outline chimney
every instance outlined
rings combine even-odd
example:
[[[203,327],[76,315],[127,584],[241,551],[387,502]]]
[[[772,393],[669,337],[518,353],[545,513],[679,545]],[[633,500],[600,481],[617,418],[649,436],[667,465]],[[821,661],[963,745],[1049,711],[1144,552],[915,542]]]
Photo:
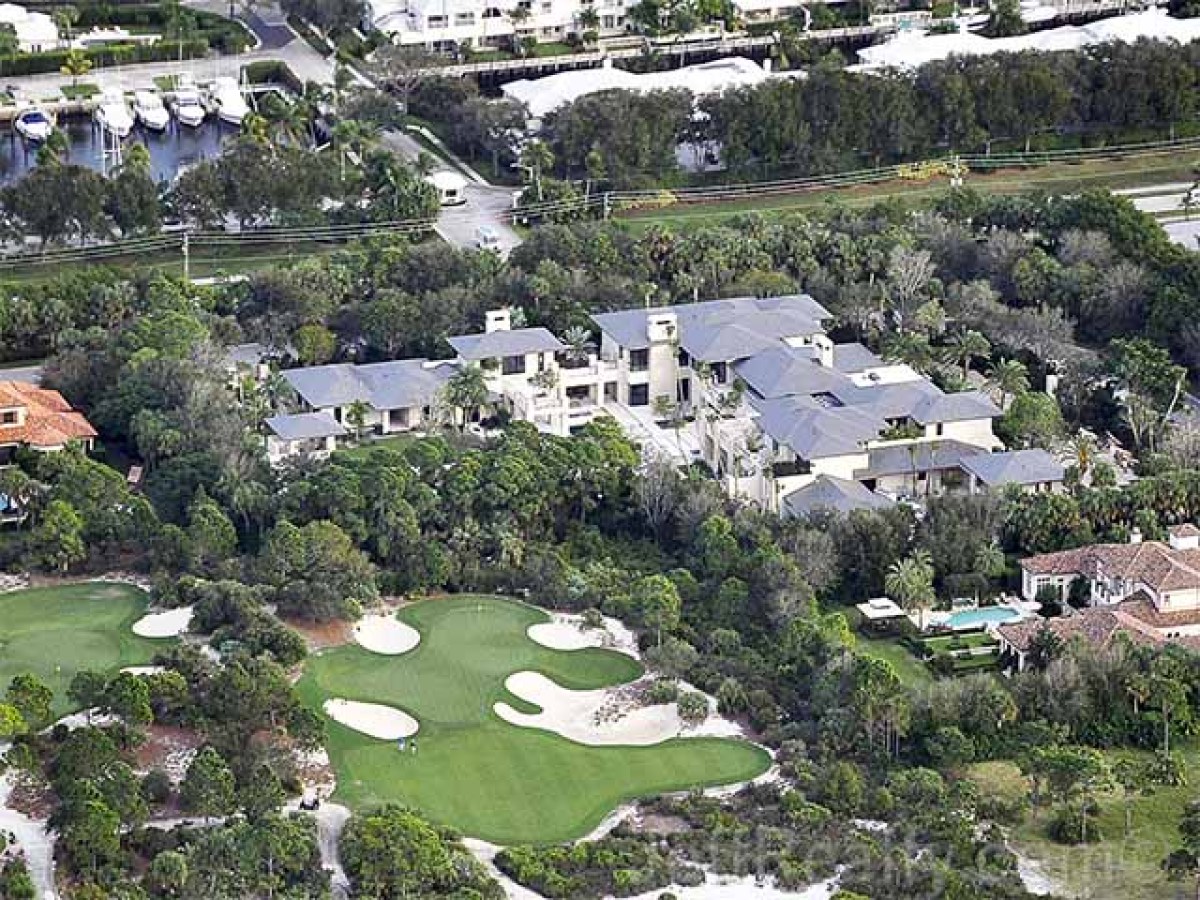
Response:
[[[1173,550],[1182,551],[1200,549],[1200,529],[1190,523],[1185,523],[1169,529],[1169,545]]]
[[[511,309],[506,307],[501,309],[488,311],[485,315],[485,333],[489,334],[495,332],[511,330]]]
[[[815,352],[815,361],[823,367],[830,369],[834,368],[834,345],[832,340],[825,334],[818,334],[813,337],[813,345]]]
[[[651,343],[669,342],[678,339],[678,325],[676,313],[667,311],[652,314],[648,317],[647,326],[647,334]]]
[[[1129,544],[1140,544],[1143,540],[1143,535],[1139,527],[1135,526],[1131,529],[1129,536]]]

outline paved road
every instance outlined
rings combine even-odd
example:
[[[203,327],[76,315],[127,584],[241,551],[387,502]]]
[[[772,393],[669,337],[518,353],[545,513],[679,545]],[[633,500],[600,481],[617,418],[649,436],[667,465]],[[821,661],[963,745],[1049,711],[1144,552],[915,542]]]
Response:
[[[476,246],[480,227],[487,227],[499,238],[499,251],[504,258],[521,243],[521,238],[509,223],[508,217],[512,210],[513,188],[469,183],[465,190],[467,202],[462,206],[443,209],[435,229],[445,241],[459,247]]]
[[[499,236],[501,256],[505,256],[521,242],[520,235],[510,226],[508,216],[512,211],[513,188],[468,182],[465,192],[467,201],[463,206],[443,208],[435,230],[447,242],[458,247],[472,247],[476,245],[480,227],[488,227]],[[408,161],[415,161],[420,154],[430,152],[410,135],[397,131],[387,131],[381,137],[381,144]]]
[[[175,74],[191,74],[201,84],[218,76],[237,76],[243,66],[252,62],[278,60],[286,63],[302,82],[313,81],[326,84],[332,83],[334,66],[332,59],[326,59],[290,28],[276,7],[264,7],[242,15],[261,42],[258,48],[242,54],[180,62],[176,61],[137,64],[92,70],[82,81],[98,85],[103,90],[109,89],[127,91],[154,87],[154,77]],[[61,88],[72,83],[72,79],[59,73],[47,73],[38,75],[3,78],[4,84],[16,86],[23,98],[34,100],[61,99]],[[194,8],[228,15],[228,3],[220,0],[193,0],[186,5]]]

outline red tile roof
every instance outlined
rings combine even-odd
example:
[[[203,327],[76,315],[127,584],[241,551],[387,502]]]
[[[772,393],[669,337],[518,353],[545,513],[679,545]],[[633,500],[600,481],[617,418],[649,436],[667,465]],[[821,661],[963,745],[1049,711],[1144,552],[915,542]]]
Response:
[[[1066,575],[1077,574],[1091,578],[1101,575],[1142,583],[1156,591],[1169,591],[1200,587],[1200,549],[1177,550],[1161,542],[1147,541],[1135,544],[1102,544],[1030,557],[1021,562],[1021,567],[1032,575]]]
[[[24,423],[20,425],[0,425],[0,445],[21,445],[41,449],[50,449],[62,446],[73,440],[91,440],[98,434],[83,415],[73,409],[60,393],[22,382],[0,381],[0,409],[25,409]]]

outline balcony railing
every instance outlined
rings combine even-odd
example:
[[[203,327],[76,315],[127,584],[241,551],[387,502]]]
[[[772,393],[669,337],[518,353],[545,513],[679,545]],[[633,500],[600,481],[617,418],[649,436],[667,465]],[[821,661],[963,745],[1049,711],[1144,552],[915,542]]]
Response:
[[[782,478],[794,476],[811,474],[811,465],[807,462],[799,460],[780,462],[773,463],[771,467],[772,474],[776,478]]]

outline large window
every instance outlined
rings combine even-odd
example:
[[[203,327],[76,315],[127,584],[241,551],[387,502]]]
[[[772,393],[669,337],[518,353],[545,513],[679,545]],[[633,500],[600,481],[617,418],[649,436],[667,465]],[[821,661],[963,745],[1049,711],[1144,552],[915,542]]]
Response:
[[[15,409],[7,409],[0,412],[0,425],[14,425],[18,423],[19,419],[19,411]]]
[[[636,349],[630,351],[630,360],[629,367],[631,372],[643,372],[648,370],[649,366],[649,349]]]
[[[649,385],[645,384],[639,385],[631,385],[629,391],[629,406],[645,406],[649,405]]]
[[[526,359],[524,355],[505,356],[502,361],[502,374],[507,375],[522,374],[526,372]]]

